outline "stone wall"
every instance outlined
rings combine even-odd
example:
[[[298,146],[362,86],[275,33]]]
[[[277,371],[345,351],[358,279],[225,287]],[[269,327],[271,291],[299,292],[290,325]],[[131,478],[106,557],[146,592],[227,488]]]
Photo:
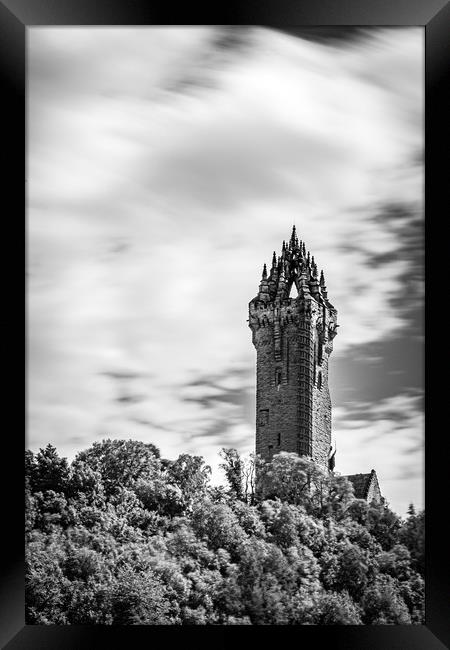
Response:
[[[368,487],[366,500],[369,504],[373,500],[378,503],[380,502],[382,497],[378,481],[376,474],[374,470],[372,470],[371,474],[369,487]]]
[[[331,350],[320,338],[317,328],[317,320],[319,316],[327,318],[325,310],[312,299],[307,307],[301,298],[287,300],[278,308],[273,305],[259,305],[253,312],[253,342],[257,351],[256,432],[256,453],[267,459],[281,450],[311,456],[323,467],[328,467],[328,456],[331,440],[331,403],[328,385],[328,357]]]

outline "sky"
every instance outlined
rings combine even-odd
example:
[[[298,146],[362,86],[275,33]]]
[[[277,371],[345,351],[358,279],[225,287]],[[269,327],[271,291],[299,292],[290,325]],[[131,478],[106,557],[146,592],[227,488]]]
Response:
[[[343,474],[377,472],[382,492],[392,509],[404,516],[409,503],[424,507],[423,322],[424,243],[423,198],[424,28],[380,28],[292,33],[261,27],[36,27],[28,28],[27,158],[27,446],[35,451],[50,442],[71,461],[77,452],[104,438],[130,438],[156,444],[164,457],[174,459],[181,453],[201,454],[212,468],[212,482],[223,482],[218,451],[231,446],[246,454],[255,450],[255,354],[248,325],[248,302],[257,294],[262,268],[290,235],[293,223],[325,275],[329,298],[338,311],[339,331],[329,365],[334,439],[337,447],[335,470]]]

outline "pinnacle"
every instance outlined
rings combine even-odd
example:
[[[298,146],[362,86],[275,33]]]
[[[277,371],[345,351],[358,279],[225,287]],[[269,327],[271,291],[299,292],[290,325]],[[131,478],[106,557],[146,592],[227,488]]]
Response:
[[[295,242],[296,234],[296,228],[294,223],[291,236],[291,241],[294,242]]]
[[[294,277],[302,290],[301,297],[310,295],[315,296],[319,295],[327,302],[327,289],[323,270],[318,268],[314,255],[307,251],[305,242],[298,239],[295,223],[289,239],[282,242],[282,250],[280,256],[274,250],[270,263],[263,265],[259,291],[260,299],[267,300],[273,300],[277,297],[283,299],[287,296],[286,292]]]

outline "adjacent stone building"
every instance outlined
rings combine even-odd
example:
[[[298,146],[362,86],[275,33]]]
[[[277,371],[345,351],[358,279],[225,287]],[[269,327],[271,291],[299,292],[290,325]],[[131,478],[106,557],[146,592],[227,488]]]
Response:
[[[376,473],[373,468],[369,474],[361,474],[347,475],[346,477],[353,485],[355,498],[363,499],[370,503],[373,500],[377,502],[381,502],[382,498],[380,489]]]
[[[328,384],[328,365],[338,327],[336,310],[329,300],[323,270],[319,274],[317,264],[303,242],[299,242],[294,225],[289,243],[283,242],[280,256],[274,251],[270,271],[264,263],[258,294],[249,302],[249,326],[252,331],[252,340],[257,353],[256,424],[256,453],[266,460],[281,451],[293,452],[310,457],[324,469],[334,470],[334,456],[331,443],[331,402]]]

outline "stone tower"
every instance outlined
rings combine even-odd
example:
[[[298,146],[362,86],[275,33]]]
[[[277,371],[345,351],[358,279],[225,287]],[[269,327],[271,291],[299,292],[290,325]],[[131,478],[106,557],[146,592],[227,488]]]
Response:
[[[306,250],[305,244],[298,240],[294,225],[289,243],[283,242],[281,255],[277,257],[274,251],[270,273],[264,264],[258,295],[249,302],[249,326],[252,331],[252,340],[257,352],[256,435],[256,453],[267,460],[280,451],[287,451],[309,456],[324,468],[328,468],[331,445],[331,403],[328,385],[328,361],[333,346],[332,342],[337,332],[337,311],[329,301],[323,271],[319,275],[315,261]]]

